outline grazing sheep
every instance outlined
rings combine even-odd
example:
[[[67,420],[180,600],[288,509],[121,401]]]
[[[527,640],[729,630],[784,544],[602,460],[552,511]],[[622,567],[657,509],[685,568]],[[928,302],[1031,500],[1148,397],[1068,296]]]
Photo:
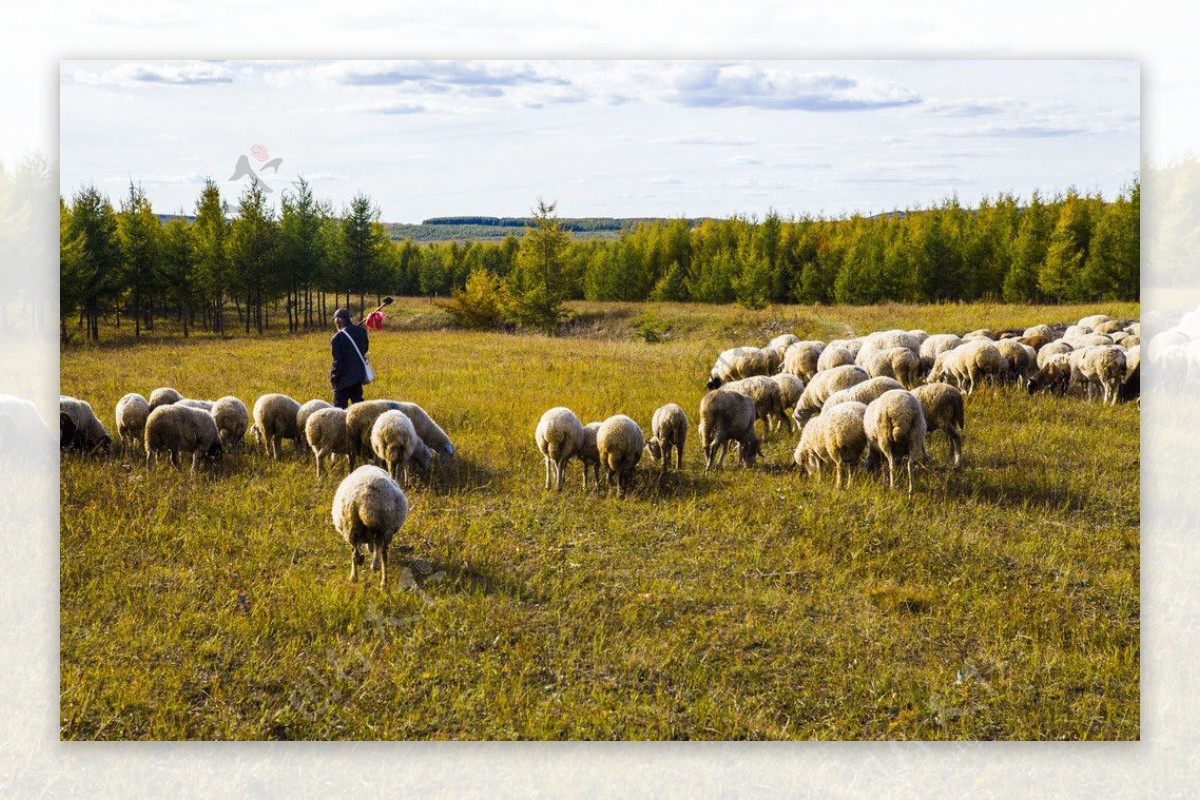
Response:
[[[66,428],[72,429],[67,437],[66,447],[79,451],[90,452],[98,451],[107,452],[113,442],[111,436],[95,414],[91,406],[88,402],[67,396],[60,396],[60,446],[62,442],[62,435],[66,432],[61,418],[64,414],[70,419]]]
[[[73,420],[68,413],[64,411],[60,411],[60,450],[74,449],[81,450],[82,446],[79,444],[78,433],[78,429]]]
[[[1053,329],[1047,325],[1042,324],[1029,327],[1022,332],[1021,341],[1037,350],[1054,340],[1056,335]]]
[[[124,449],[141,446],[146,420],[151,410],[146,399],[138,393],[128,393],[119,400],[115,407],[115,417],[117,430]]]
[[[936,334],[929,337],[921,343],[919,354],[919,371],[921,375],[928,375],[932,369],[938,355],[944,352],[957,348],[964,340],[955,334]]]
[[[739,347],[724,351],[719,355],[713,368],[707,385],[708,389],[716,389],[725,383],[753,376],[771,374],[771,354],[763,349],[752,347]]]
[[[1072,381],[1085,384],[1089,401],[1093,399],[1095,387],[1099,386],[1102,391],[1102,402],[1115,405],[1118,399],[1118,392],[1126,374],[1124,351],[1118,346],[1096,346],[1074,351],[1069,356],[1072,372]]]
[[[1126,381],[1130,378],[1135,370],[1140,366],[1140,345],[1133,345],[1132,347],[1128,347],[1125,352],[1126,366]]]
[[[1112,338],[1106,335],[1098,334],[1090,334],[1084,336],[1075,338],[1072,343],[1076,349],[1081,349],[1089,347],[1108,346],[1115,344]]]
[[[415,403],[401,401],[396,403],[396,408],[405,413],[411,421],[418,435],[428,448],[437,456],[439,465],[444,461],[448,463],[456,456],[456,450],[447,434],[424,409]]]
[[[682,407],[675,403],[669,403],[654,411],[651,425],[652,435],[646,446],[654,459],[661,462],[663,472],[670,466],[672,449],[676,450],[676,468],[682,470],[683,453],[688,429],[690,424]]]
[[[203,410],[176,403],[160,406],[149,414],[144,431],[144,441],[147,469],[151,468],[155,460],[155,454],[161,451],[168,451],[173,465],[179,469],[179,451],[187,451],[193,454],[191,470],[197,472],[202,459],[208,460],[210,467],[215,468],[222,456],[223,448],[216,424],[211,415]]]
[[[346,409],[331,407],[318,409],[309,416],[305,424],[305,439],[314,454],[318,479],[322,478],[322,459],[327,456],[331,458],[338,454],[350,456],[352,451],[347,432],[346,419],[348,413]]]
[[[817,341],[795,341],[785,351],[781,369],[781,373],[790,374],[808,382],[819,369],[819,361],[824,349],[824,343]]]
[[[391,400],[380,399],[352,403],[347,411],[346,422],[347,435],[350,452],[350,467],[353,471],[359,458],[368,464],[376,459],[370,440],[371,432],[377,418],[386,411],[400,409],[400,403]]]
[[[408,465],[411,460],[424,473],[428,473],[432,460],[432,453],[418,435],[410,419],[400,410],[389,410],[379,415],[372,427],[371,436],[372,449],[377,458],[386,463],[389,474],[399,483],[403,473],[405,487],[409,482],[409,474]]]
[[[771,426],[773,420],[782,421],[784,416],[782,395],[780,385],[770,376],[755,376],[724,384],[722,388],[745,395],[754,401],[757,417],[762,421],[764,429],[764,439]]]
[[[803,380],[791,374],[782,373],[773,377],[780,388],[781,402],[781,407],[784,417],[776,420],[773,428],[778,428],[780,424],[786,422],[790,428],[791,423],[790,412],[799,402],[803,395],[805,384]]]
[[[721,389],[708,392],[701,401],[700,412],[699,434],[706,461],[706,470],[711,468],[718,449],[722,452],[716,466],[722,467],[730,440],[739,443],[739,457],[746,466],[752,466],[762,444],[753,430],[757,414],[754,402],[745,395]]]
[[[832,394],[824,402],[821,409],[822,414],[843,403],[854,402],[868,404],[886,392],[895,389],[904,389],[903,385],[896,379],[881,375]]]
[[[878,353],[896,348],[903,348],[909,350],[915,358],[919,353],[921,344],[918,338],[906,331],[896,329],[888,331],[875,332],[865,337],[861,348],[856,355],[856,364],[865,367]]]
[[[1015,382],[1028,378],[1036,369],[1036,352],[1031,354],[1032,348],[1028,349],[1014,338],[1006,338],[995,341],[995,346],[1007,363],[1007,368],[1003,375],[1008,381]]]
[[[282,455],[282,439],[292,439],[300,448],[300,434],[297,428],[297,416],[300,406],[294,399],[280,393],[268,393],[258,398],[253,409],[256,436],[263,445],[266,453],[278,461]]]
[[[582,449],[585,436],[583,425],[573,411],[565,407],[554,407],[543,414],[535,430],[535,442],[544,459],[545,467],[545,489],[550,489],[552,483],[556,483],[556,489],[561,493],[567,462]]]
[[[1140,408],[1140,362],[1127,376],[1118,393],[1119,400],[1126,401],[1137,400]]]
[[[906,332],[917,341],[918,347],[924,343],[929,338],[930,334],[926,331],[922,329],[914,329]]]
[[[808,384],[792,415],[793,420],[801,429],[809,418],[819,413],[826,399],[835,392],[869,380],[869,376],[865,370],[855,365],[845,365],[819,372]]]
[[[1057,354],[1066,354],[1075,349],[1068,343],[1060,339],[1048,343],[1039,349],[1037,354],[1036,365],[1038,369],[1044,368],[1047,362],[1053,356]]]
[[[296,424],[300,439],[300,443],[306,448],[311,448],[311,444],[307,440],[306,432],[307,428],[307,421],[312,414],[319,410],[323,409],[334,408],[331,403],[322,399],[310,399],[299,407]]]
[[[584,439],[580,450],[577,455],[583,466],[583,486],[586,491],[588,487],[588,469],[592,469],[594,478],[593,487],[598,489],[599,483],[600,456],[597,441],[597,434],[603,422],[591,422],[584,426]]]
[[[607,471],[607,482],[610,487],[616,478],[619,497],[623,497],[631,485],[635,470],[645,446],[645,440],[641,428],[631,419],[624,415],[615,415],[604,421],[597,432],[597,444],[601,463]]]
[[[213,403],[210,413],[216,424],[223,447],[227,452],[241,449],[249,424],[249,412],[245,404],[239,399],[233,396],[224,396]]]
[[[939,354],[928,377],[930,383],[953,378],[960,388],[966,387],[967,394],[973,393],[976,383],[982,378],[989,376],[1001,376],[1008,368],[1008,363],[992,341],[986,338],[979,338],[968,341],[953,350]]]
[[[926,424],[920,403],[912,393],[905,390],[890,390],[868,405],[864,417],[864,427],[870,451],[874,454],[881,454],[888,461],[889,487],[894,489],[895,464],[900,459],[907,459],[908,493],[913,493],[913,464],[924,452],[924,439],[926,431]]]
[[[187,398],[175,401],[175,405],[181,405],[207,412],[211,412],[214,403],[211,401],[196,399],[185,399]]]
[[[1110,316],[1103,314],[1093,314],[1095,315],[1086,316],[1080,319],[1077,324],[1080,327],[1086,327],[1094,330],[1099,326],[1112,320]]]
[[[1120,332],[1124,333],[1124,325],[1119,321],[1110,319],[1093,326],[1094,332],[1098,334],[1111,335],[1116,332]]]
[[[350,581],[357,581],[357,567],[365,561],[361,549],[364,545],[373,555],[372,567],[380,569],[380,588],[386,590],[388,550],[392,540],[407,518],[409,506],[403,490],[384,470],[372,465],[363,465],[348,475],[339,485],[333,500],[332,517],[334,527],[352,549]]]
[[[1054,353],[1044,360],[1043,366],[1026,380],[1026,387],[1030,394],[1041,391],[1051,391],[1061,396],[1068,391],[1072,375],[1069,353]]]
[[[904,347],[895,347],[882,350],[873,350],[864,360],[861,352],[858,361],[871,377],[885,376],[894,378],[902,383],[906,387],[916,386],[919,366],[919,358],[914,351]]]
[[[981,339],[994,340],[998,339],[995,330],[984,328],[982,329],[977,329],[962,336],[963,341]]]
[[[799,342],[799,337],[793,334],[783,334],[775,337],[768,343],[767,348],[784,352],[793,344]]]
[[[857,337],[859,338],[831,340],[826,347],[836,347],[844,349],[848,351],[856,358],[864,344],[864,337]]]
[[[962,462],[963,437],[962,432],[965,428],[964,401],[961,391],[952,385],[942,382],[918,386],[911,391],[920,404],[926,424],[926,436],[935,431],[943,431],[950,442],[952,464],[957,467]],[[923,455],[928,460],[928,453],[922,443]]]
[[[855,353],[846,348],[831,344],[823,349],[817,363],[817,372],[827,371],[836,367],[855,364]],[[812,376],[806,380],[811,381]]]
[[[160,387],[152,391],[149,397],[148,402],[151,411],[163,405],[169,405],[184,399],[183,395],[172,388],[166,387]]]
[[[805,425],[798,445],[794,453],[794,462],[807,473],[815,472],[820,481],[822,464],[832,463],[835,467],[835,487],[842,488],[842,465],[851,468],[860,458],[867,445],[864,423],[866,404],[855,402],[847,402],[811,418]]]

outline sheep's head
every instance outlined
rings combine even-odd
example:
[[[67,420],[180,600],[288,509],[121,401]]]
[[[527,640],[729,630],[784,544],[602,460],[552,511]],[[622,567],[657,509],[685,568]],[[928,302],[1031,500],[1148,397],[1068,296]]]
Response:
[[[71,417],[65,412],[60,412],[60,449],[79,448],[78,437],[78,429]]]
[[[761,454],[761,449],[762,439],[752,434],[743,441],[739,442],[739,458],[748,466],[752,466],[757,456]]]
[[[711,374],[710,379],[705,386],[709,390],[714,390],[719,388],[725,382],[715,374]]]
[[[433,454],[431,450],[423,443],[419,443],[412,455],[410,459],[418,468],[421,472],[426,474],[430,471]]]
[[[210,466],[215,467],[221,463],[223,456],[224,448],[219,438],[209,446],[204,455],[205,459],[209,462]]]
[[[653,459],[657,461],[661,460],[662,456],[662,448],[657,438],[652,438],[647,442],[645,447],[650,453]]]

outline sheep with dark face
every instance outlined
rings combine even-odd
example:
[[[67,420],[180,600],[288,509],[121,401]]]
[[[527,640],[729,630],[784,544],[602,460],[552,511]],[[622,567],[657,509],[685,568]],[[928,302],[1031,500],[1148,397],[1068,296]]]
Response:
[[[352,472],[340,483],[333,499],[332,518],[335,529],[352,549],[350,581],[357,581],[357,569],[364,561],[363,548],[373,554],[373,568],[380,569],[380,588],[387,590],[387,568],[389,547],[395,535],[407,520],[409,507],[405,494],[397,482],[382,469],[372,465],[362,465]]]
[[[1051,391],[1060,396],[1066,394],[1069,388],[1072,374],[1069,353],[1054,353],[1044,360],[1043,366],[1026,380],[1026,388],[1030,394],[1042,391]]]
[[[68,441],[63,447],[85,452],[107,452],[112,444],[112,438],[99,419],[88,402],[67,396],[60,396],[60,444],[64,435]],[[69,423],[63,423],[62,418],[63,414],[69,419]]]
[[[761,442],[754,432],[756,413],[755,404],[748,396],[721,389],[708,392],[701,401],[700,412],[699,434],[706,461],[706,470],[711,468],[719,450],[720,456],[716,467],[722,467],[730,441],[738,442],[739,448],[739,457],[746,466],[752,466],[760,450]]]

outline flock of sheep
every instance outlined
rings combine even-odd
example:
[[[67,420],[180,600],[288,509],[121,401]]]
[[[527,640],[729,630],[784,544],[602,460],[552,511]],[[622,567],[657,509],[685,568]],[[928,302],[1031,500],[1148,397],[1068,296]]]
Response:
[[[962,462],[965,399],[982,381],[1022,383],[1031,391],[1066,391],[1075,384],[1111,403],[1138,396],[1140,323],[1095,315],[1070,326],[1036,326],[1018,332],[973,331],[962,336],[895,330],[824,343],[784,334],[762,347],[738,347],[721,353],[709,376],[708,391],[700,402],[698,427],[706,468],[721,467],[732,442],[742,463],[753,466],[767,435],[780,429],[801,431],[792,459],[803,472],[818,474],[832,466],[838,488],[860,461],[873,468],[886,462],[891,488],[899,465],[907,466],[908,492],[913,493],[913,463],[928,456],[924,441],[931,432],[942,431],[949,440],[953,465]],[[386,588],[387,548],[409,513],[404,490],[413,468],[427,474],[435,461],[453,461],[455,449],[446,433],[418,404],[372,399],[341,410],[320,399],[301,404],[284,394],[272,393],[259,397],[251,410],[233,395],[213,401],[188,399],[172,388],[158,388],[147,398],[132,392],[116,402],[115,420],[123,449],[143,448],[148,469],[166,453],[178,469],[180,453],[191,453],[193,472],[241,449],[249,431],[272,459],[281,458],[284,439],[312,452],[319,479],[326,459],[345,455],[350,471],[335,492],[332,509],[333,526],[352,548],[351,580],[369,552]],[[665,469],[681,469],[690,422],[682,406],[670,402],[653,412],[649,439],[635,420],[620,414],[585,425],[565,406],[551,409],[541,416],[533,436],[545,463],[545,487],[562,490],[568,462],[577,458],[598,489],[602,466],[620,498],[628,493],[644,450]],[[60,396],[60,447],[80,451],[108,450],[113,439],[88,402]]]
[[[803,472],[821,474],[824,467],[833,467],[838,488],[854,465],[887,466],[889,486],[894,488],[897,466],[906,466],[909,494],[913,492],[913,464],[929,457],[924,442],[929,433],[942,430],[949,441],[953,465],[961,464],[965,418],[965,400],[981,382],[1023,384],[1028,391],[1066,392],[1074,385],[1110,404],[1140,397],[1140,323],[1093,314],[1072,325],[1038,325],[1019,331],[976,330],[963,335],[893,330],[829,342],[803,341],[791,334],[775,337],[764,347],[729,348],[718,356],[699,407],[699,435],[707,469],[722,465],[732,442],[742,463],[752,466],[767,435],[782,428],[801,431],[792,459]],[[680,469],[689,421],[680,405],[671,402],[653,413],[649,440],[635,421],[621,414],[585,426],[568,407],[548,409],[537,426],[534,439],[545,460],[546,488],[562,489],[567,464],[573,457],[583,464],[585,489],[588,471],[604,467],[619,496],[626,494],[644,449],[667,470],[674,450],[676,467]],[[761,421],[762,437],[755,430]]]
[[[180,452],[191,453],[193,473],[205,462],[214,467],[225,455],[240,451],[250,430],[269,457],[279,460],[283,452],[283,440],[293,440],[298,448],[312,450],[319,479],[323,460],[339,455],[347,457],[351,469],[334,494],[332,515],[335,528],[352,548],[351,579],[357,579],[357,567],[364,562],[363,548],[372,553],[374,567],[380,570],[381,586],[386,586],[387,551],[391,541],[407,517],[408,503],[400,483],[408,484],[410,465],[428,474],[434,459],[452,460],[456,450],[443,429],[417,404],[386,400],[365,401],[342,410],[316,398],[302,405],[284,394],[270,393],[257,398],[252,413],[237,397],[227,396],[214,401],[188,399],[172,388],[158,388],[147,398],[135,392],[123,396],[114,407],[117,431],[125,451],[142,446],[148,470],[165,453],[178,468]],[[60,448],[87,452],[108,450],[114,441],[88,402],[63,395],[60,399]]]

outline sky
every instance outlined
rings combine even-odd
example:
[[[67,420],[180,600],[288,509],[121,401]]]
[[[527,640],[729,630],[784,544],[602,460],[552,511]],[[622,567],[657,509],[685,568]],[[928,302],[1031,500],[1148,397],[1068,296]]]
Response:
[[[206,176],[215,180],[231,204],[257,175],[276,199],[301,176],[339,211],[359,192],[376,201],[383,221],[413,223],[438,215],[523,216],[541,199],[557,203],[560,216],[765,216],[837,216],[930,206],[955,195],[967,206],[1006,191],[1023,198],[1075,189],[1112,198],[1139,174],[1140,68],[1136,60],[931,60],[911,61],[645,60],[143,61],[62,61],[60,85],[60,188],[66,198],[93,183],[116,203],[140,182],[158,213],[192,212]]]

